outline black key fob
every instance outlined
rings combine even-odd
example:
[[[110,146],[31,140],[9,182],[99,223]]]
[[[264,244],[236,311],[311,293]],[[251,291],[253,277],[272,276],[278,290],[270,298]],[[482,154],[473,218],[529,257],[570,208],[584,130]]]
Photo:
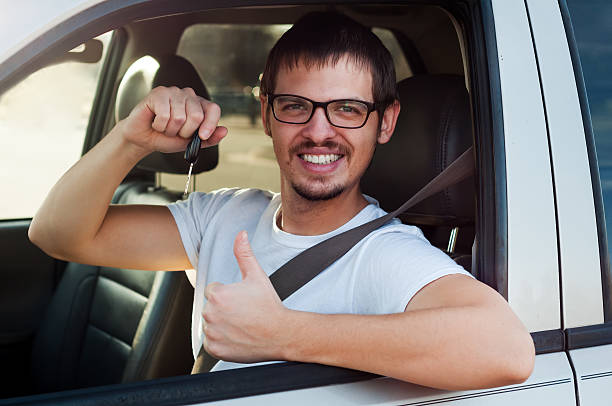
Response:
[[[186,149],[184,154],[184,158],[189,164],[193,164],[197,162],[199,155],[201,144],[201,139],[196,132],[189,143]]]

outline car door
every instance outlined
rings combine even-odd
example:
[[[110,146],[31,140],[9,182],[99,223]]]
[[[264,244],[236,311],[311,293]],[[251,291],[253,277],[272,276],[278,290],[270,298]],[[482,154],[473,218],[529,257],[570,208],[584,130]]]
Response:
[[[69,399],[74,402],[94,401],[116,403],[130,399],[133,404],[217,402],[259,404],[280,403],[301,404],[324,403],[355,404],[480,404],[553,403],[563,405],[576,405],[573,374],[563,343],[559,258],[560,252],[550,146],[542,84],[534,41],[534,28],[529,8],[523,0],[493,0],[489,1],[449,1],[440,3],[455,23],[463,42],[466,73],[472,100],[477,151],[479,219],[478,242],[475,258],[481,279],[501,293],[533,334],[538,352],[534,373],[525,383],[508,387],[458,392],[436,390],[365,373],[315,365],[293,363],[265,366],[87,390],[30,398],[31,402],[52,404]],[[43,26],[36,40],[0,61],[0,86],[15,82],[21,71],[32,70],[38,57],[47,57],[50,51],[85,41],[95,32],[118,27],[131,20],[216,7],[231,7],[223,2],[212,1],[196,5],[189,3],[170,6],[165,2],[152,1],[147,4],[100,2],[99,6],[88,9],[76,8],[65,15],[59,26]],[[22,235],[19,245],[26,247],[25,232],[28,223],[27,219],[17,225]],[[252,6],[270,6],[266,1],[253,1]],[[551,0],[544,3],[551,8],[557,3]],[[2,250],[2,258],[9,258],[9,252]]]

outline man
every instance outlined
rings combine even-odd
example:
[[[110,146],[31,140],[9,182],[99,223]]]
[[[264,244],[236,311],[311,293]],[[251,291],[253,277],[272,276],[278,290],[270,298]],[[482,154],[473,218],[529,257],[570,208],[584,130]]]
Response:
[[[221,108],[195,95],[191,89],[156,88],[56,184],[31,224],[30,238],[53,256],[72,261],[138,269],[197,270],[194,352],[202,348],[222,360],[217,369],[261,361],[290,360],[321,363],[369,371],[432,387],[460,389],[503,385],[525,381],[534,366],[533,341],[501,296],[473,278],[441,252],[427,243],[419,229],[394,221],[373,232],[340,259],[281,304],[267,276],[305,248],[384,214],[374,200],[361,194],[358,184],[370,161],[377,143],[387,143],[391,138],[400,108],[395,92],[393,64],[389,53],[369,30],[346,17],[332,13],[314,13],[303,18],[282,37],[271,52],[262,81],[261,111],[266,134],[271,137],[280,169],[281,194],[255,190],[224,189],[206,194],[194,193],[188,201],[165,206],[109,206],[115,188],[134,165],[151,151],[183,151],[195,130],[207,146],[219,143],[228,130],[217,125]]]

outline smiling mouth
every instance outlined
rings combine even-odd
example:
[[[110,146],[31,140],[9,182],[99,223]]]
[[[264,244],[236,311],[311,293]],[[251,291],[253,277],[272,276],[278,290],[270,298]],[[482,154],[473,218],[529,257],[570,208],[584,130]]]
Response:
[[[305,161],[313,164],[324,165],[330,164],[338,160],[344,156],[339,154],[298,154],[299,158]]]

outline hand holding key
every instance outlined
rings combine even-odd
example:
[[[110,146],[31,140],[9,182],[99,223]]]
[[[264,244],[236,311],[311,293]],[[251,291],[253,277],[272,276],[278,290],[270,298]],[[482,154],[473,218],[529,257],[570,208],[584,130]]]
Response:
[[[124,137],[128,142],[148,152],[158,151],[165,152],[176,152],[185,150],[193,135],[197,133],[204,147],[218,144],[227,133],[227,128],[218,125],[220,114],[220,109],[218,105],[196,95],[191,88],[180,89],[175,87],[156,87],[133,109],[129,116],[120,123]]]

